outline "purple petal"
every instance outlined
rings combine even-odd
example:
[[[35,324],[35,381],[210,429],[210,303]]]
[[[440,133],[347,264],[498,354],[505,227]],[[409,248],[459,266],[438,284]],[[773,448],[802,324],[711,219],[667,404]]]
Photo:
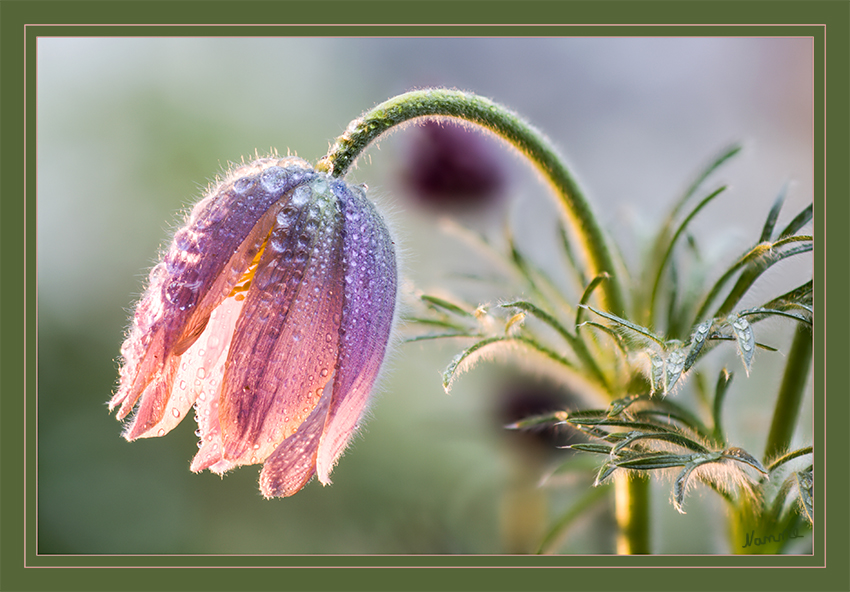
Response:
[[[225,459],[235,464],[252,464],[266,459],[284,439],[292,435],[317,405],[336,362],[342,301],[342,229],[339,208],[324,179],[317,179],[294,190],[289,205],[280,212],[259,264],[235,330],[233,344],[229,353],[219,411]]]
[[[335,182],[333,188],[342,205],[344,220],[344,238],[345,296],[340,333],[340,346],[331,401],[317,457],[317,470],[320,481],[324,484],[330,483],[329,474],[356,429],[366,407],[385,354],[393,321],[397,288],[397,275],[394,246],[383,220],[360,187],[350,188],[340,182]]]
[[[132,439],[164,433],[177,423],[166,418],[176,375],[176,358],[188,350],[206,328],[211,313],[232,291],[256,255],[282,205],[281,198],[310,175],[305,162],[295,158],[259,160],[235,170],[195,207],[184,228],[177,232],[161,263],[152,270],[149,287],[136,309],[132,328],[122,348],[123,363],[120,388],[110,402],[110,410],[120,405],[118,419],[126,417],[141,395],[143,399],[132,424],[125,431],[125,437]],[[177,409],[185,408],[185,401],[181,400]]]

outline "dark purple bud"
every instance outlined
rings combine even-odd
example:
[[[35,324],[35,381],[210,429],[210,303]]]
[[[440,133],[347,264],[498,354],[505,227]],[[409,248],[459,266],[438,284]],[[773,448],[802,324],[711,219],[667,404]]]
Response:
[[[439,209],[465,209],[492,205],[506,192],[507,175],[496,146],[480,133],[449,121],[428,120],[411,132],[408,146],[401,165],[400,178],[404,189],[422,204]]]

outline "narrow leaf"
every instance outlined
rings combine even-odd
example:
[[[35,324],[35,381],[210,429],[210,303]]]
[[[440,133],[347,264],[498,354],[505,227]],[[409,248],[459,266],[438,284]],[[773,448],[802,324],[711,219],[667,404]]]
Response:
[[[795,255],[812,250],[812,244],[804,245],[795,249],[790,249],[786,251],[777,251],[778,247],[783,246],[790,242],[811,241],[813,237],[807,236],[785,238],[774,243],[759,243],[735,262],[717,281],[704,299],[697,314],[697,319],[706,318],[708,309],[726,284],[737,272],[747,265],[769,254],[773,254],[769,261],[761,266],[760,273],[775,263],[787,257]],[[719,312],[715,316],[721,316],[728,313],[743,294],[741,291],[736,297],[730,296],[720,310],[725,312]]]
[[[813,447],[810,446],[792,451],[785,454],[770,463],[768,467],[768,472],[773,472],[782,465],[789,461],[804,455],[813,453]]]
[[[674,494],[673,501],[675,509],[682,514],[686,513],[683,508],[684,498],[686,492],[688,480],[691,474],[699,465],[699,463],[693,462],[686,465],[677,477],[674,484]]]
[[[567,417],[566,412],[560,411],[546,414],[531,416],[506,425],[504,427],[505,429],[516,430],[525,429],[541,425],[550,424],[556,425],[564,423]]]
[[[763,242],[771,240],[772,234],[782,206],[786,197],[788,186],[786,183],[783,187],[776,199],[770,211],[763,227],[759,242]]]
[[[768,269],[780,261],[792,256],[812,251],[813,244],[795,246],[786,250],[779,250],[783,246],[791,242],[806,241],[811,241],[811,237],[805,236],[793,236],[778,241],[769,246],[761,259],[753,261],[748,269],[743,272],[725,300],[714,316],[722,316],[728,314],[736,305],[757,279]]]
[[[502,308],[515,308],[529,313],[542,321],[554,329],[569,343],[574,336],[561,324],[559,320],[544,310],[530,302],[524,301],[514,301],[499,305]]]
[[[609,462],[602,465],[594,481],[594,486],[597,487],[603,483],[619,467],[615,464]]]
[[[787,317],[811,326],[813,325],[812,319],[782,310],[761,308],[756,308],[738,312],[737,315],[740,317],[755,315],[759,315],[755,320],[757,321],[772,315]],[[810,311],[812,310],[802,305],[799,305],[803,310]]]
[[[607,415],[609,417],[613,417],[618,415],[621,413],[633,403],[640,398],[638,396],[633,396],[619,399],[612,401],[608,408]]]
[[[588,325],[597,328],[612,337],[618,347],[624,355],[628,355],[627,347],[623,338],[622,335],[609,327],[592,321],[587,321],[576,327],[581,327]]]
[[[652,289],[649,305],[650,314],[653,313],[657,296],[657,292],[660,285],[664,270],[672,254],[675,245],[679,237],[693,218],[709,203],[724,191],[726,190],[726,186],[722,186],[703,199],[688,215],[679,226],[670,241],[658,267]]]
[[[406,317],[403,322],[407,324],[415,324],[435,326],[460,331],[467,329],[463,325],[439,319],[426,318],[422,317]]]
[[[778,297],[763,305],[764,308],[776,308],[782,303],[794,303],[808,305],[812,305],[813,301],[813,279],[794,289]]]
[[[412,343],[422,341],[439,339],[450,338],[472,338],[481,337],[482,335],[477,333],[459,332],[452,332],[450,333],[440,333],[424,334],[411,337],[405,339],[404,343]]]
[[[652,453],[645,455],[641,455],[623,460],[611,461],[621,468],[627,468],[635,470],[653,470],[685,466],[696,458],[702,458],[703,455],[686,454],[682,455],[666,453]]]
[[[722,453],[722,458],[734,460],[748,465],[754,468],[761,473],[767,475],[767,471],[758,460],[741,448],[735,447],[726,449]]]
[[[719,374],[716,386],[713,408],[714,438],[719,442],[725,442],[725,437],[722,426],[722,407],[724,399],[734,375],[735,374],[729,372],[724,367]]]
[[[665,365],[664,359],[660,353],[649,351],[648,354],[650,361],[650,378],[651,390],[653,394],[660,392],[665,396],[667,392],[664,385]]]
[[[437,308],[442,309],[456,315],[469,317],[473,316],[471,312],[466,310],[459,306],[441,298],[435,296],[423,295],[419,299]]]
[[[802,506],[805,512],[806,517],[810,524],[813,524],[814,513],[813,508],[813,486],[814,486],[812,469],[796,473],[796,477]]]
[[[751,368],[755,345],[754,335],[751,327],[749,323],[746,319],[733,314],[729,316],[727,320],[731,325],[735,334],[739,351],[748,377]]]
[[[464,363],[474,354],[487,347],[499,343],[520,344],[543,355],[547,358],[575,371],[575,365],[552,350],[544,346],[533,339],[520,335],[515,336],[497,336],[483,339],[455,356],[443,373],[443,387],[448,393],[451,384]]]
[[[443,374],[443,386],[447,393],[455,377],[455,374],[462,363],[479,350],[489,345],[507,340],[509,338],[500,336],[489,338],[479,341],[470,347],[464,350],[455,356],[446,369]]]
[[[646,328],[635,324],[627,320],[607,312],[601,311],[589,305],[579,305],[590,310],[596,314],[647,338],[662,346],[664,345],[663,339],[656,335]]]
[[[684,362],[683,370],[686,371],[694,364],[708,337],[713,324],[713,320],[709,320],[701,323],[696,326],[691,336],[690,347],[686,358]]]
[[[686,357],[680,346],[671,351],[667,352],[665,362],[665,374],[664,376],[665,384],[664,383],[665,393],[669,393],[678,381],[684,369]]]
[[[681,434],[670,432],[632,432],[625,438],[614,446],[612,452],[615,453],[637,441],[647,439],[667,441],[696,452],[705,453],[710,451],[699,443]]]
[[[583,315],[584,309],[581,305],[585,305],[596,288],[601,282],[610,278],[610,276],[606,271],[593,278],[593,279],[586,287],[583,293],[580,301],[580,306],[577,308],[575,324],[578,325],[581,323],[581,318]]]
[[[613,419],[606,416],[594,417],[577,417],[571,415],[566,419],[569,423],[579,426],[606,426],[627,428],[637,430],[658,430],[666,432],[675,433],[669,425],[657,422]]]
[[[567,233],[563,223],[559,221],[558,228],[559,235],[563,249],[571,268],[575,274],[578,285],[587,285],[586,275],[582,267],[577,260]]]
[[[813,214],[813,204],[809,204],[801,213],[796,216],[780,234],[778,238],[780,239],[788,237],[793,235],[806,225],[812,218]]]
[[[742,148],[739,144],[734,144],[723,151],[701,172],[678,201],[670,216],[671,220],[695,193],[704,181],[727,161],[740,152]]]
[[[592,443],[577,443],[563,447],[565,448],[587,452],[597,453],[609,455],[612,453],[612,447],[604,444]]]

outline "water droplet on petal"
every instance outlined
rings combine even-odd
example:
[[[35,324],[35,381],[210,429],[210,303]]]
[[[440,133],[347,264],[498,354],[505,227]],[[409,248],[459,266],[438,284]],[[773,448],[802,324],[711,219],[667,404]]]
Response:
[[[233,188],[236,193],[243,194],[247,193],[254,185],[254,179],[247,177],[243,177],[236,180],[233,185]]]

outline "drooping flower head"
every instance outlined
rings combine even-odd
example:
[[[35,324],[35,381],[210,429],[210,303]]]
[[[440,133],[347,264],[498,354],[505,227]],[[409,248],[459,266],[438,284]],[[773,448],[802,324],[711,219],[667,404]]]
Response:
[[[316,171],[300,158],[261,159],[234,170],[197,204],[150,275],[150,285],[137,306],[129,334],[123,346],[119,389],[108,405],[121,420],[138,407],[123,433],[127,440],[165,435],[194,408],[200,442],[190,469],[222,473],[240,465],[264,463],[259,485],[266,498],[297,493],[316,473],[323,484],[330,483],[329,474],[360,422],[385,354],[395,311],[397,280],[394,246],[383,220],[365,195],[365,190]]]

